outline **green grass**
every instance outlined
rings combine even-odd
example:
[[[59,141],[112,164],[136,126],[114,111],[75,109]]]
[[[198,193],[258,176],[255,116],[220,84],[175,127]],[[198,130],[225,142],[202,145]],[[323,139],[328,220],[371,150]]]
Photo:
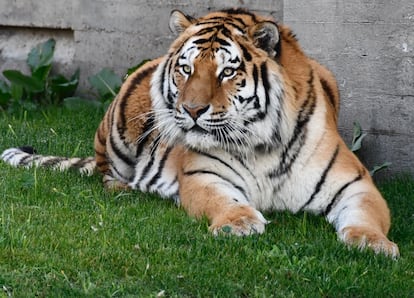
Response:
[[[381,184],[380,188],[388,202],[393,214],[393,223],[390,238],[399,244],[402,257],[396,261],[380,256],[347,248],[337,240],[333,229],[323,218],[305,214],[274,213],[266,215],[271,221],[263,235],[243,238],[231,237],[213,237],[208,233],[206,220],[197,221],[189,217],[172,203],[153,196],[134,192],[109,193],[102,189],[100,176],[82,177],[74,172],[58,173],[42,169],[14,169],[0,162],[0,184],[1,194],[0,217],[0,297],[64,297],[68,296],[79,297],[154,297],[158,295],[169,297],[371,297],[414,297],[414,180],[409,177],[400,177]],[[51,108],[27,114],[0,115],[0,151],[11,146],[30,144],[37,148],[38,152],[70,156],[74,155],[87,156],[93,152],[93,135],[103,113],[93,110],[70,111],[58,108]]]

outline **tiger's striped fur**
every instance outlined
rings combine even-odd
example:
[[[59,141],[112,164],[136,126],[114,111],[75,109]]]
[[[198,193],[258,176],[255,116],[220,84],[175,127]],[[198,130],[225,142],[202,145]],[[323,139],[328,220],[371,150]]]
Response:
[[[266,221],[260,211],[276,210],[307,211],[323,215],[334,225],[341,240],[350,245],[369,248],[393,257],[399,256],[398,246],[386,238],[390,225],[390,215],[386,203],[374,185],[367,170],[346,146],[337,131],[339,96],[335,79],[328,70],[304,54],[295,37],[288,28],[269,19],[244,10],[225,10],[196,19],[175,11],[171,14],[170,27],[178,36],[165,56],[146,64],[127,79],[116,98],[109,108],[95,135],[95,159],[83,161],[90,168],[96,167],[102,174],[105,186],[109,188],[129,188],[158,193],[163,197],[172,198],[194,217],[208,216],[213,234],[221,233],[224,227],[229,227],[230,232],[238,236],[264,232]],[[59,161],[51,162],[52,157],[33,156],[18,149],[9,149],[1,158],[14,165],[27,165],[36,160],[36,166],[51,163],[62,169]]]

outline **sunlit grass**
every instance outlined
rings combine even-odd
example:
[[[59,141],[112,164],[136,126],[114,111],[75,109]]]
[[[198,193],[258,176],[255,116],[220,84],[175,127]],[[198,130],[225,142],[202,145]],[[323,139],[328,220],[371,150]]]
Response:
[[[371,297],[411,297],[414,292],[414,180],[408,177],[396,178],[379,186],[392,209],[393,223],[390,238],[400,245],[401,258],[396,261],[380,256],[347,248],[337,240],[333,229],[323,218],[305,214],[274,213],[266,215],[271,221],[263,235],[243,238],[231,237],[213,237],[209,234],[206,220],[197,221],[189,217],[172,203],[154,196],[133,192],[110,193],[103,190],[99,175],[84,178],[73,172],[58,173],[42,169],[14,169],[0,162],[0,185],[1,191],[0,222],[0,296],[31,297],[35,296],[50,297],[93,297],[126,296],[153,297],[160,295],[171,297]],[[51,107],[43,112],[23,113],[14,116],[2,115],[0,119],[0,150],[17,145],[33,145],[39,152],[70,156],[74,155],[87,156],[92,154],[94,132],[102,116],[102,112],[92,110],[70,111]]]

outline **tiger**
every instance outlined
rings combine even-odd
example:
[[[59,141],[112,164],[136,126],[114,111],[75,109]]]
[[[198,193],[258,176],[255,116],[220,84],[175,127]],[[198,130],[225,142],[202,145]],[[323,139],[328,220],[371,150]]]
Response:
[[[235,8],[212,12],[197,19],[178,10],[171,11],[169,26],[176,37],[166,55],[146,63],[126,79],[97,129],[94,140],[95,156],[86,158],[69,158],[39,155],[29,147],[6,149],[0,157],[13,166],[46,166],[62,170],[73,168],[89,175],[97,171],[101,174],[105,188],[115,190],[137,190],[143,192],[157,193],[160,197],[171,199],[191,217],[208,219],[209,229],[213,235],[227,235],[246,236],[263,233],[268,222],[263,213],[287,210],[293,213],[306,212],[322,215],[335,229],[339,240],[349,246],[365,249],[394,258],[399,256],[398,246],[387,238],[390,225],[390,212],[386,202],[376,187],[366,168],[348,148],[338,133],[339,93],[334,75],[325,67],[305,54],[292,30],[270,17],[257,14],[245,9]]]

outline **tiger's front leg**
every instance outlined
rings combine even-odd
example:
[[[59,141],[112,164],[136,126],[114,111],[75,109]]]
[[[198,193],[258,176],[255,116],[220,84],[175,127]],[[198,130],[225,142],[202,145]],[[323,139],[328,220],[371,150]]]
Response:
[[[214,170],[214,166],[210,167],[197,167],[192,166],[188,167],[184,167],[180,174],[179,191],[181,205],[189,215],[199,218],[205,216],[208,218],[210,225],[209,229],[215,235],[222,233],[226,233],[241,236],[249,235],[257,233],[260,234],[264,232],[267,221],[261,213],[249,204],[248,200],[240,185],[235,185],[231,179],[223,173]]]
[[[399,256],[399,251],[398,246],[387,238],[387,234],[390,226],[390,214],[385,202],[376,188],[372,184],[362,180],[360,183],[356,183],[345,192],[342,199],[327,215],[327,219],[334,224],[340,240],[351,246],[355,246],[361,249],[368,248],[372,250],[376,253],[382,253],[388,256],[395,258]]]
[[[241,236],[251,235],[256,233],[260,234],[264,232],[267,221],[259,211],[254,208],[245,201],[237,198],[237,194],[229,185],[225,185],[220,182],[211,180],[219,180],[210,178],[206,182],[207,174],[184,173],[180,186],[180,194],[181,206],[185,209],[188,214],[197,218],[204,216],[208,218],[210,225],[209,229],[215,235],[226,233]]]

